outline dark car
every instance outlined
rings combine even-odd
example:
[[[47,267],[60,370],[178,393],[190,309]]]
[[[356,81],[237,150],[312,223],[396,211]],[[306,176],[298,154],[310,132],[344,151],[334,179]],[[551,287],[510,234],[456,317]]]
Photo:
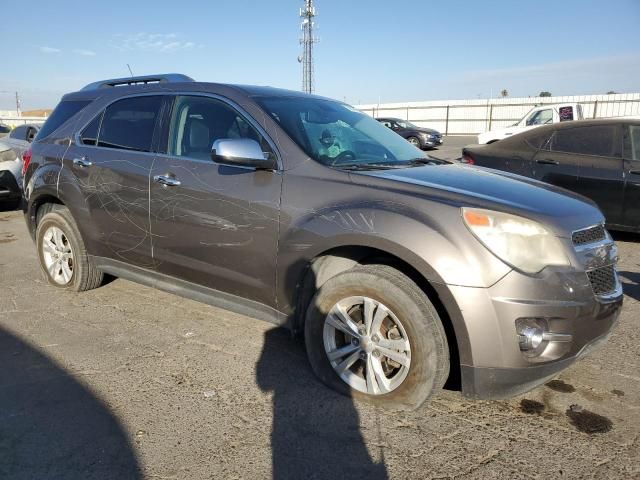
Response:
[[[604,213],[608,227],[615,230],[640,231],[640,119],[626,118],[587,120],[543,126],[511,137],[490,145],[467,147],[463,149],[463,162],[519,174],[574,191],[594,201]]]
[[[376,120],[406,139],[415,146],[422,149],[431,149],[443,144],[443,141],[441,133],[433,129],[419,127],[405,120],[397,118],[376,118]]]
[[[609,336],[624,299],[616,270],[617,248],[603,226],[603,216],[594,206],[556,188],[444,161],[434,160],[368,116],[341,102],[288,90],[196,82],[181,74],[103,80],[64,96],[39,133],[25,159],[25,220],[35,242],[44,277],[56,288],[81,291],[99,287],[105,274],[118,276],[275,323],[304,334],[310,366],[322,381],[344,394],[394,408],[415,408],[443,386],[448,377],[470,397],[500,398],[530,389],[562,370]]]

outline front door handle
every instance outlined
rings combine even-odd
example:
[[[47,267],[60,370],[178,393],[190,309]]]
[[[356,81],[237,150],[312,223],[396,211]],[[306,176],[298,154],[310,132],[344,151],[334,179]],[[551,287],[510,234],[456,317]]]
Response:
[[[559,165],[559,162],[554,160],[546,159],[539,159],[535,161],[539,164],[552,165]]]
[[[92,165],[92,162],[86,159],[86,157],[79,157],[81,158],[77,158],[73,159],[73,164],[80,167],[88,167]]]
[[[167,175],[158,175],[154,176],[154,181],[166,187],[171,186],[177,186],[181,185],[181,182],[175,178]]]
[[[629,170],[629,173],[632,174],[636,175],[640,175],[640,170]]]

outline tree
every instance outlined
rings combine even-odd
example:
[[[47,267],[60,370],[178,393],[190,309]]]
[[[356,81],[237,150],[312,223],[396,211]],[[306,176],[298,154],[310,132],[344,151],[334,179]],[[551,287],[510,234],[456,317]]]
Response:
[[[613,91],[608,91],[607,94],[609,95],[613,94],[617,94],[617,92]]]
[[[507,89],[502,89],[500,93],[501,97],[506,98],[504,97],[508,97],[509,94]]]
[[[541,91],[539,95],[541,97],[551,97],[552,95],[552,93],[547,91]]]

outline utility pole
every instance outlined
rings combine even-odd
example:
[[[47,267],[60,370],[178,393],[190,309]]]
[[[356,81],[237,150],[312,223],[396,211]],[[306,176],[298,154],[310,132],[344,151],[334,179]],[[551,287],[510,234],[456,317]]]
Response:
[[[313,5],[313,0],[304,0],[304,7],[300,9],[301,27],[303,33],[299,43],[303,45],[303,54],[297,58],[303,67],[302,90],[307,93],[314,93],[314,73],[313,46],[318,40],[314,37],[313,32],[315,26],[313,20],[316,15],[316,11]]]
[[[19,93],[17,91],[15,92],[16,108],[17,116],[20,117],[21,115],[21,106],[20,102]]]

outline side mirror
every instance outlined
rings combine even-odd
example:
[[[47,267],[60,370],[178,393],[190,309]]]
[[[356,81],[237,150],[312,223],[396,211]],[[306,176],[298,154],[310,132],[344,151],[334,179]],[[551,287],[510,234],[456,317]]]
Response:
[[[275,168],[275,162],[271,159],[265,158],[265,154],[257,141],[250,139],[226,139],[219,139],[214,142],[211,153],[211,157],[214,162],[225,165],[236,166],[250,167],[258,169],[266,169],[270,170]]]

